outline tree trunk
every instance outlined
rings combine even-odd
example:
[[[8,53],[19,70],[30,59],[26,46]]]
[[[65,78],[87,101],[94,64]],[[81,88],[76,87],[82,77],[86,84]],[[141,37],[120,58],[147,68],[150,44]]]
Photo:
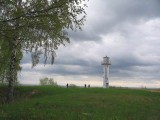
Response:
[[[5,79],[5,71],[2,75],[2,85],[4,83]]]
[[[17,73],[15,69],[17,68],[15,68],[16,66],[16,50],[17,52],[16,47],[16,42],[15,44],[13,40],[12,46],[13,45],[11,48],[12,48],[11,51],[10,63],[9,68],[8,84],[7,96],[6,101],[8,103],[9,103],[13,101],[14,86],[15,78],[17,77]]]

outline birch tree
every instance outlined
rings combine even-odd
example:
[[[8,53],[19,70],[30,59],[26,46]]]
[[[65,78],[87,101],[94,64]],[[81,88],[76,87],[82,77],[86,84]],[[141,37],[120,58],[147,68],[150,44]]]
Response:
[[[24,50],[32,53],[31,58],[32,56],[32,65],[35,66],[39,61],[39,55],[44,53],[44,61],[46,62],[49,57],[52,65],[55,57],[55,51],[61,44],[65,45],[66,42],[70,42],[69,39],[67,30],[69,29],[73,30],[80,29],[84,22],[86,13],[85,12],[85,6],[86,8],[85,0],[0,0],[0,41],[4,41],[8,46],[9,55],[8,64],[9,75],[8,78],[8,89],[6,102],[11,102],[13,98],[14,86],[15,79],[17,78],[17,67],[19,64],[21,59],[20,55]]]
[[[7,77],[8,79],[9,73],[9,65],[10,59],[9,59],[11,54],[10,53],[9,45],[7,44],[6,40],[1,40],[0,43],[0,83],[5,84],[9,83],[8,82]],[[21,70],[20,64],[19,62],[21,61],[17,61],[16,66],[16,70],[17,72]],[[17,58],[20,59],[22,58],[22,52],[18,53],[20,54],[17,54]],[[15,75],[16,79],[15,77],[15,83],[19,82],[18,81],[17,77]]]

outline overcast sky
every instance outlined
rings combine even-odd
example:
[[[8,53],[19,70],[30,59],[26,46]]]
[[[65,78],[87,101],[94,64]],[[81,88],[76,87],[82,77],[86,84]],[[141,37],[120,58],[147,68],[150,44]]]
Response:
[[[105,56],[109,56],[111,60],[112,64],[110,67],[110,86],[146,87],[160,87],[160,21],[160,0],[92,0],[88,1],[87,16],[85,24],[83,27],[83,31],[70,32],[71,43],[66,45],[66,47],[60,46],[56,52],[55,65],[50,65],[38,64],[35,68],[31,69],[31,65],[30,56],[25,54],[22,63],[22,70],[19,76],[20,83],[27,84],[38,84],[40,78],[47,77],[51,77],[61,85],[74,84],[82,86],[85,84],[89,84],[92,86],[102,86],[102,79],[103,70],[101,64],[102,58]]]

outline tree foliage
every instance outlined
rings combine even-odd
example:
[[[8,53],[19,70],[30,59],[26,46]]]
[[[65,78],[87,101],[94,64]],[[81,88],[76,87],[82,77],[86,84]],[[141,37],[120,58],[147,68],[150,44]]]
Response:
[[[47,77],[40,79],[40,85],[47,85],[58,86],[57,83],[58,82],[55,82],[53,78],[50,78]]]
[[[2,37],[7,37],[10,43],[11,41],[12,43],[13,39],[16,39],[14,43],[17,47],[17,44],[21,44],[21,47],[27,51],[33,52],[32,53],[32,58],[33,66],[35,66],[38,62],[38,61],[37,57],[42,49],[44,49],[45,53],[44,51],[45,62],[47,59],[48,54],[51,58],[51,63],[53,63],[55,54],[54,50],[57,49],[60,44],[65,44],[65,42],[69,42],[68,34],[66,30],[67,29],[81,28],[85,19],[85,12],[83,7],[82,6],[82,1],[80,0],[49,0],[51,1],[43,0],[11,0],[7,1],[3,0],[1,6],[1,17],[0,22],[1,22],[0,26],[1,28],[0,33]],[[79,16],[81,15],[82,17]]]
[[[17,76],[17,72],[19,68],[20,61],[22,58],[23,49],[27,52],[31,52],[32,61],[32,65],[35,66],[39,61],[39,55],[44,54],[44,62],[46,62],[49,56],[50,60],[53,65],[55,55],[55,51],[61,44],[65,45],[66,42],[69,42],[69,39],[67,29],[75,30],[76,28],[80,29],[84,22],[86,13],[84,8],[87,6],[84,3],[85,0],[0,0],[0,48],[3,59],[7,62],[2,66],[8,71],[8,76],[6,75],[9,83],[8,88],[8,98],[7,96],[8,102],[12,100],[9,98],[13,98],[13,84]],[[7,49],[3,51],[1,47],[7,46]],[[8,67],[3,66],[5,65]]]

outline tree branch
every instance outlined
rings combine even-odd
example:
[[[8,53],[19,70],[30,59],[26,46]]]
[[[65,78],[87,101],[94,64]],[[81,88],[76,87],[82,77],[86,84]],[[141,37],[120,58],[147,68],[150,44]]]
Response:
[[[49,11],[53,9],[62,7],[64,4],[62,4],[63,2],[61,4],[57,4],[59,5],[57,6],[53,4],[47,8],[42,10],[37,10],[30,12],[28,12],[13,18],[4,20],[0,20],[0,22],[10,22],[21,18],[22,17],[33,17],[37,14],[38,15],[40,15]],[[38,16],[37,15],[37,17],[38,17]]]

